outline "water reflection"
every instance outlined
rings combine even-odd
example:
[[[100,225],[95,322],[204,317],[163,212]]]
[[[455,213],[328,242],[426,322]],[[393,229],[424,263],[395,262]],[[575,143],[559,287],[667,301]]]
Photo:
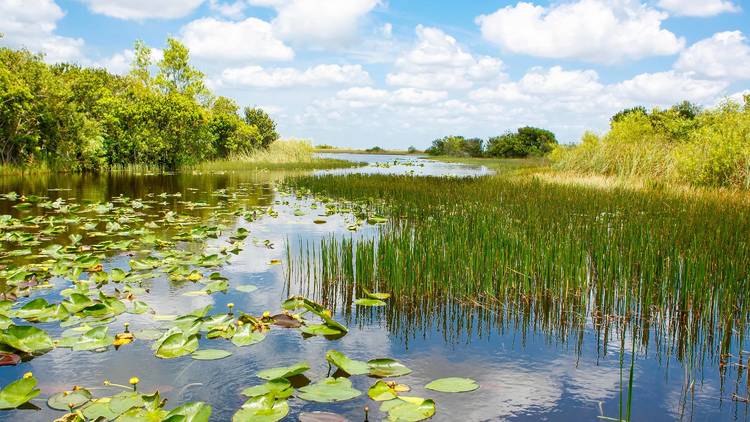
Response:
[[[491,175],[493,171],[484,166],[472,166],[455,163],[447,163],[426,159],[420,156],[402,155],[356,154],[332,153],[319,153],[319,157],[338,159],[356,162],[367,162],[367,166],[361,167],[318,171],[316,174],[329,174],[333,175],[354,174],[381,174],[427,176],[466,177]]]

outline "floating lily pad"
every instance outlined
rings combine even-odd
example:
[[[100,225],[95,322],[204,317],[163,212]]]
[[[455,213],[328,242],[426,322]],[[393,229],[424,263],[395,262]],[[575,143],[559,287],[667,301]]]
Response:
[[[409,422],[415,422],[431,418],[435,413],[435,404],[433,400],[410,397],[401,397],[384,403],[379,410],[388,412],[388,421]]]
[[[251,398],[243,404],[241,408],[233,415],[232,422],[274,422],[282,419],[289,413],[289,407],[286,400],[276,400],[271,394]]]
[[[291,382],[284,378],[281,378],[275,379],[269,381],[264,384],[246,388],[240,393],[248,397],[255,397],[268,394],[272,394],[277,399],[281,399],[289,397],[294,392],[294,388],[292,388]]]
[[[162,422],[208,422],[212,411],[211,405],[201,402],[191,402],[179,406],[168,413],[162,420]]]
[[[367,374],[370,370],[369,365],[365,362],[351,359],[339,351],[333,350],[329,350],[326,354],[326,359],[330,364],[334,365],[345,372],[351,375],[362,375]]]
[[[260,342],[265,339],[265,334],[257,332],[253,332],[250,325],[246,324],[237,329],[231,340],[233,344],[239,347],[255,344]]]
[[[298,397],[304,400],[326,403],[331,402],[345,401],[360,396],[361,392],[353,388],[350,380],[343,377],[336,378],[330,377],[310,385],[300,388]]]
[[[343,332],[337,329],[328,326],[324,324],[314,324],[312,325],[306,325],[301,327],[300,330],[306,334],[315,335],[324,335],[322,336],[330,335],[334,335],[343,334]]]
[[[77,408],[89,402],[92,397],[91,393],[85,389],[77,389],[79,390],[61,392],[54,394],[47,399],[47,404],[51,409],[66,411],[71,409],[71,404],[73,409]]]
[[[276,379],[281,378],[288,378],[293,376],[302,374],[311,368],[307,362],[302,362],[300,363],[286,367],[281,367],[273,368],[261,371],[256,375],[260,378],[268,380]]]
[[[390,298],[391,294],[387,293],[371,292],[366,289],[363,289],[363,291],[368,298],[380,300],[386,300]]]
[[[0,333],[0,343],[4,343],[13,348],[28,353],[37,353],[49,350],[54,347],[52,340],[46,332],[36,327],[30,326],[20,326],[12,325]]]
[[[372,399],[376,401],[386,401],[394,399],[398,397],[398,391],[409,391],[408,387],[404,385],[393,385],[382,380],[378,380],[375,384],[368,389],[368,396]]]
[[[370,375],[381,377],[396,377],[406,375],[413,371],[395,359],[384,358],[382,359],[374,359],[367,362],[370,369]]]
[[[0,390],[0,409],[11,409],[16,408],[36,397],[40,394],[40,390],[35,388],[37,384],[37,380],[32,376],[24,377],[7,385]]]
[[[106,326],[99,326],[101,327],[96,327],[84,333],[73,346],[73,351],[81,351],[102,349],[107,347],[113,343],[115,337],[107,335],[108,327]]]
[[[454,393],[467,392],[475,390],[479,388],[479,385],[473,379],[465,378],[450,377],[435,380],[427,384],[424,388],[441,392]]]
[[[202,349],[194,352],[191,355],[192,358],[198,360],[216,360],[225,358],[233,354],[229,351],[217,349]]]
[[[161,358],[168,359],[184,356],[192,353],[198,349],[198,334],[189,335],[186,333],[178,332],[171,335],[164,340],[158,348],[156,352],[156,356]]]
[[[0,366],[12,366],[18,364],[21,360],[20,356],[16,354],[7,352],[0,352]]]
[[[359,306],[370,306],[375,307],[386,306],[386,302],[385,302],[381,300],[369,298],[359,298],[361,299],[356,299],[354,303]]]

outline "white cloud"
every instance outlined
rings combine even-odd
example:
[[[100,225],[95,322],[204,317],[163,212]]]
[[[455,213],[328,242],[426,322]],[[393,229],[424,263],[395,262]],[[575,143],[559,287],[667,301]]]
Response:
[[[660,0],[658,4],[660,7],[665,9],[678,15],[702,17],[712,16],[727,12],[732,13],[738,12],[741,10],[739,6],[728,0]]]
[[[92,12],[124,20],[141,20],[154,18],[165,19],[174,19],[186,16],[192,12],[205,1],[203,0],[161,0],[157,1],[151,0],[83,0]]]
[[[242,0],[238,0],[231,3],[227,3],[221,2],[217,0],[210,0],[209,6],[212,11],[216,12],[221,15],[226,17],[236,19],[240,19],[243,17],[245,8],[247,7],[247,3]]]
[[[526,102],[552,102],[556,103],[571,102],[592,103],[602,95],[605,87],[600,83],[598,73],[592,70],[566,70],[559,66],[554,66],[548,69],[537,67],[531,69],[517,82],[504,82],[492,87],[483,87],[469,93],[469,97],[478,101]]]
[[[389,73],[386,78],[387,83],[391,85],[429,89],[463,89],[470,88],[475,82],[495,78],[504,77],[502,70],[502,62],[498,59],[486,56],[476,58],[462,47],[453,36],[448,35],[439,29],[420,25],[416,26],[417,42],[412,48],[396,60],[397,72]]]
[[[265,69],[260,66],[249,66],[238,68],[230,68],[223,71],[221,78],[221,82],[232,85],[262,88],[275,88],[297,86],[321,86],[340,85],[367,84],[371,82],[369,74],[359,65],[337,65],[325,64],[309,68],[303,71],[292,68],[277,68]]]
[[[506,51],[540,57],[566,59],[577,59],[594,62],[612,63],[658,55],[669,55],[677,53],[683,48],[685,41],[660,25],[669,15],[642,4],[636,0],[609,1],[605,0],[579,0],[574,2],[558,3],[548,8],[520,1],[516,6],[507,6],[489,15],[479,16],[476,20],[485,39],[499,46]]]
[[[291,0],[287,1],[259,1],[264,5],[276,7],[278,14],[272,22],[277,34],[283,39],[302,44],[316,46],[340,46],[346,44],[355,38],[358,24],[362,18],[375,8],[379,4],[380,0]],[[258,0],[253,1],[258,6]]]
[[[750,46],[746,37],[739,31],[715,33],[712,37],[699,41],[683,51],[675,65],[676,70],[697,73],[708,77],[733,80],[750,79]]]
[[[24,47],[36,52],[44,53],[47,61],[54,62],[77,60],[83,59],[82,49],[84,44],[83,39],[58,36],[55,32],[58,21],[64,17],[65,13],[53,0],[0,0],[0,31],[5,37],[0,39],[0,43],[16,47]]]
[[[696,79],[689,75],[672,71],[649,73],[640,74],[629,80],[624,81],[611,87],[612,92],[619,98],[628,101],[647,105],[668,106],[684,100],[705,104],[715,99],[729,86],[729,82],[712,80]]]
[[[423,90],[412,88],[402,88],[393,92],[392,95],[391,102],[398,104],[430,104],[440,100],[445,99],[448,95],[448,93],[444,91],[428,90]]]
[[[238,22],[226,21],[213,18],[202,18],[189,23],[181,29],[181,37],[193,56],[208,59],[233,60],[291,60],[294,56],[294,51],[274,36],[271,26],[268,22],[255,18],[248,18]]]

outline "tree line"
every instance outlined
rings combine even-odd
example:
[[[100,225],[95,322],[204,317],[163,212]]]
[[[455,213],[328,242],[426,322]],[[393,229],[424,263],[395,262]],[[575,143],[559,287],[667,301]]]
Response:
[[[548,130],[526,126],[518,129],[514,132],[507,132],[502,135],[489,138],[486,142],[479,138],[466,138],[462,136],[448,136],[434,140],[431,147],[424,151],[431,155],[483,157],[520,158],[534,156],[542,156],[551,152],[559,144],[554,134]]]
[[[176,39],[169,38],[161,60],[153,63],[151,49],[141,41],[135,43],[135,55],[129,74],[122,76],[110,73],[104,69],[68,64],[46,64],[42,56],[23,49],[0,48],[0,164],[24,167],[46,165],[52,168],[71,171],[97,171],[133,165],[143,165],[172,169],[206,160],[225,158],[266,147],[279,138],[275,122],[260,108],[246,107],[240,115],[240,107],[232,99],[215,95],[206,87],[204,74],[191,65],[188,49]]]

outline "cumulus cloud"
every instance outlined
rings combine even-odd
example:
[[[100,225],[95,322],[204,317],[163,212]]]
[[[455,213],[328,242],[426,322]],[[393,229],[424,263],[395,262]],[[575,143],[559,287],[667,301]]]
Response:
[[[4,33],[4,38],[0,38],[0,43],[16,47],[23,47],[36,52],[44,53],[47,61],[52,62],[71,61],[83,59],[82,49],[84,45],[83,39],[66,37],[55,34],[57,23],[65,14],[61,8],[52,0],[0,0],[0,32]]]
[[[191,13],[202,4],[205,0],[161,0],[157,1],[149,0],[130,0],[126,1],[118,0],[82,0],[92,12],[124,20],[142,20],[155,18],[164,19],[174,19],[184,17]]]
[[[275,31],[282,39],[291,41],[298,44],[317,46],[339,46],[347,44],[355,38],[359,21],[379,4],[379,0],[296,0],[282,1],[254,0],[255,5],[265,5],[275,7],[278,13],[272,22]]]
[[[228,21],[212,18],[202,18],[189,23],[181,29],[181,38],[190,50],[193,56],[208,59],[233,60],[291,60],[294,56],[294,51],[274,36],[271,25],[267,22],[256,18],[248,18],[239,22]]]
[[[619,97],[631,101],[651,105],[668,106],[684,100],[700,103],[707,103],[719,96],[730,84],[725,81],[695,79],[691,75],[670,71],[665,72],[643,73],[638,75],[631,79],[616,84],[611,87],[612,92]]]
[[[238,19],[242,18],[244,14],[244,11],[247,6],[246,1],[242,0],[238,0],[230,3],[226,3],[215,0],[210,0],[209,6],[211,10],[221,15],[229,18]]]
[[[715,33],[712,37],[699,41],[683,51],[675,65],[675,69],[688,72],[692,72],[712,78],[735,80],[750,79],[750,46],[746,37],[739,31]]]
[[[359,65],[343,65],[323,64],[301,71],[294,68],[274,68],[268,69],[254,65],[236,68],[229,68],[224,70],[221,77],[222,83],[232,85],[260,88],[276,88],[296,86],[308,86],[312,87],[321,86],[340,85],[367,84],[371,82],[369,74]]]
[[[391,85],[427,89],[463,89],[471,87],[475,81],[487,80],[504,76],[502,72],[502,62],[498,59],[486,56],[475,57],[459,44],[455,38],[445,33],[440,29],[418,25],[416,28],[417,42],[412,48],[397,59],[395,64],[398,71],[387,74],[386,81]]]
[[[739,6],[728,0],[659,0],[658,6],[678,15],[702,17],[712,16],[727,12],[732,13],[738,12],[741,10]]]
[[[547,8],[532,3],[520,2],[516,5],[502,8],[491,14],[479,16],[476,20],[485,39],[509,52],[547,58],[572,59],[604,63],[613,63],[652,56],[677,54],[684,46],[685,40],[660,26],[669,15],[642,4],[636,0],[624,0],[615,2],[603,0],[579,0],[572,2],[554,4]]]

